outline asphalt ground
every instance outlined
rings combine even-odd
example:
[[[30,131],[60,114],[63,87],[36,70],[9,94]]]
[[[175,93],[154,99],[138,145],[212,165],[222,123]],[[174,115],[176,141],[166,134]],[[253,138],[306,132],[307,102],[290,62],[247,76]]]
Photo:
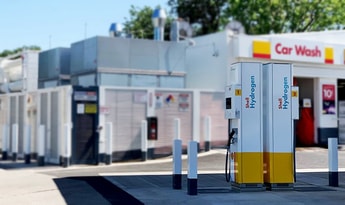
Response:
[[[205,153],[200,153],[198,157],[198,195],[187,195],[187,179],[186,175],[187,165],[187,157],[183,155],[183,163],[182,190],[176,190],[172,189],[172,157],[141,162],[126,162],[107,165],[102,164],[97,166],[81,165],[74,165],[67,168],[50,165],[38,167],[34,161],[29,166],[20,160],[16,162],[8,161],[0,161],[0,204],[121,204],[231,204],[345,204],[345,151],[341,148],[338,153],[339,169],[339,187],[330,187],[328,179],[328,153],[326,148],[298,148],[296,152],[296,166],[297,170],[296,179],[293,190],[285,191],[275,191],[239,192],[232,189],[229,183],[225,181],[224,169],[225,165],[225,150],[215,150]]]

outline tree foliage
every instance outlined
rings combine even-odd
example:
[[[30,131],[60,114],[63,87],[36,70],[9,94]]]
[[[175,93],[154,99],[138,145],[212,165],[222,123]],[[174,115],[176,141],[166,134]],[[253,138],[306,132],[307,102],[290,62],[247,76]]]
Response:
[[[7,57],[7,56],[15,54],[20,52],[24,50],[40,50],[42,49],[38,46],[34,46],[34,45],[32,46],[25,46],[18,48],[17,48],[13,50],[7,50],[9,49],[4,50],[0,53],[0,57]]]
[[[140,8],[132,5],[129,11],[130,17],[130,19],[125,18],[126,22],[124,24],[124,31],[128,34],[130,34],[138,38],[152,38],[153,34],[152,29],[153,31],[153,27],[151,22],[151,18],[153,10],[149,7],[144,7],[144,8],[140,10]]]
[[[317,31],[337,29],[342,29],[345,24],[345,1],[333,0],[166,0],[170,8],[170,15],[179,17],[189,21],[195,30],[193,34],[200,35],[208,34],[222,30],[232,19],[241,22],[247,34],[260,34],[277,33],[296,32]],[[149,7],[139,8],[132,5],[130,11],[130,19],[125,19],[125,31],[132,34],[137,38],[153,39],[153,27],[151,17],[154,10]],[[168,17],[165,29],[165,39],[169,39],[169,27],[173,17]]]
[[[235,19],[241,22],[245,28],[246,32],[249,34],[265,34],[273,32],[275,33],[298,32],[315,31],[319,31],[327,29],[334,29],[341,25],[344,25],[345,9],[345,2],[336,0],[273,0],[269,1],[265,0],[246,1],[236,0],[229,0],[229,4],[225,9],[225,16]]]
[[[227,20],[224,14],[224,6],[226,6],[229,0],[169,0],[168,4],[171,8],[171,13],[175,14],[179,17],[184,19],[198,29],[195,31],[197,35],[212,33],[219,30],[221,26],[225,24]]]
[[[199,29],[196,33],[198,35],[212,33],[223,29],[230,20],[236,20],[242,23],[245,29],[247,34],[265,34],[273,32],[276,33],[313,31],[319,31],[327,29],[335,29],[345,24],[345,1],[331,0],[168,0],[168,5],[171,6],[171,13],[183,18],[188,18],[191,24],[197,24]]]
[[[154,35],[154,29],[153,25],[152,20],[153,9],[147,6],[143,8],[136,7],[132,5],[129,11],[130,17],[129,19],[125,18],[124,29],[125,33],[133,35],[136,38],[153,39]],[[168,39],[169,35],[169,29],[171,21],[171,19],[167,18],[165,26],[164,39]]]

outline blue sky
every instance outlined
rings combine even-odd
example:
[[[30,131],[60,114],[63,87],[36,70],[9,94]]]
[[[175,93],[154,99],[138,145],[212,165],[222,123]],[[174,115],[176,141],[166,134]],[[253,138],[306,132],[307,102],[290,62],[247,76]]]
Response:
[[[129,11],[131,4],[140,8],[147,6],[154,8],[159,5],[169,11],[167,4],[167,0],[72,0],[0,0],[0,53],[5,49],[11,50],[26,45],[35,45],[40,46],[42,50],[46,50],[50,48],[61,47],[69,47],[71,43],[82,40],[86,37],[90,37],[98,35],[107,37],[110,24],[114,22],[121,23],[125,22],[125,17],[129,18]]]

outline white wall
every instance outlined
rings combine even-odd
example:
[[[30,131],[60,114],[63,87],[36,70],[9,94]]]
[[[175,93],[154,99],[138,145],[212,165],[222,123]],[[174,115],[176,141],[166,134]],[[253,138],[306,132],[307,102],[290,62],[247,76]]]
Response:
[[[228,33],[225,31],[205,36],[199,37],[192,39],[197,43],[192,47],[187,48],[186,53],[186,70],[187,74],[186,79],[186,88],[210,89],[223,91],[226,81],[226,72],[229,61],[229,44],[227,38]]]

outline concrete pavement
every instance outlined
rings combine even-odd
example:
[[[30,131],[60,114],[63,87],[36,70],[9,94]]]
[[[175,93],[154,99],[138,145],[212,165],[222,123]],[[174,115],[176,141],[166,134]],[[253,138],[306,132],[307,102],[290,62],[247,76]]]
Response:
[[[327,150],[322,148],[301,148],[296,151],[296,166],[298,170],[294,191],[234,192],[225,180],[224,172],[225,150],[213,150],[207,153],[201,153],[198,158],[198,195],[194,196],[187,195],[186,176],[183,176],[182,190],[173,190],[171,173],[172,167],[171,157],[143,162],[114,163],[108,166],[104,165],[95,166],[77,165],[66,168],[55,166],[38,167],[34,165],[24,165],[20,160],[16,163],[9,161],[0,161],[0,204],[111,204],[129,204],[133,197],[143,204],[261,204],[343,204],[345,200],[345,166],[345,151],[339,150],[339,167],[342,172],[339,173],[339,187],[328,187],[327,156]],[[187,168],[185,156],[183,162],[184,174]],[[108,184],[100,179],[107,179],[112,184]],[[98,179],[92,184],[89,179]],[[104,184],[104,189],[96,184]],[[103,176],[94,178],[90,176]]]
[[[54,177],[47,175],[38,173],[34,170],[0,170],[0,204],[33,204],[37,205],[56,204],[65,204],[64,198],[62,197],[53,180]]]

